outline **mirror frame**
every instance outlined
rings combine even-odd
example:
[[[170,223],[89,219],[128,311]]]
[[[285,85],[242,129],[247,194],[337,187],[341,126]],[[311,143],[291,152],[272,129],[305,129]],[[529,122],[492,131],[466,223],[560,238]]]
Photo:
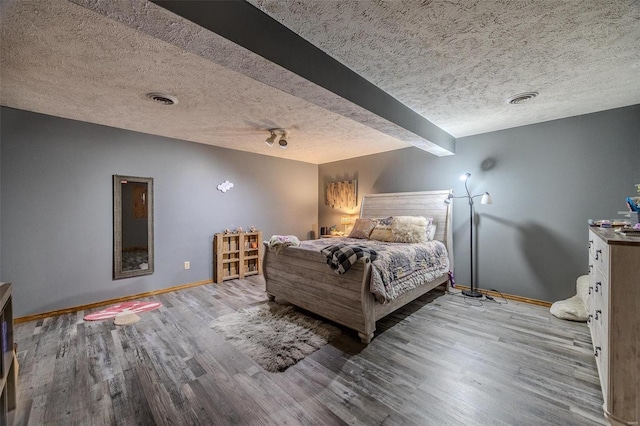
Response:
[[[118,175],[113,175],[113,251],[113,280],[153,274],[154,270],[154,215],[153,178]],[[123,180],[134,183],[143,183],[147,184],[147,227],[148,249],[148,269],[143,269],[128,271],[122,271],[122,194],[121,181]]]

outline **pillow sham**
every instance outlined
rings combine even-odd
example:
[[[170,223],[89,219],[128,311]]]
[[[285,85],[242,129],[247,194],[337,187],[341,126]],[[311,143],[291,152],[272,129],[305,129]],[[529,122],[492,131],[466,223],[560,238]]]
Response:
[[[427,239],[429,241],[430,241],[434,240],[436,231],[437,229],[437,224],[432,222],[428,232]]]
[[[388,217],[386,218],[374,219],[376,222],[375,226],[370,235],[369,239],[380,241],[389,242],[394,242],[394,237],[392,233],[391,228],[393,217]]]
[[[429,234],[432,221],[432,217],[428,219],[421,216],[394,216],[392,220],[391,229],[394,242],[411,243],[422,243],[426,242]]]
[[[371,219],[364,219],[358,218],[355,223],[348,237],[351,238],[365,239],[369,239],[372,232],[376,225],[376,221]]]

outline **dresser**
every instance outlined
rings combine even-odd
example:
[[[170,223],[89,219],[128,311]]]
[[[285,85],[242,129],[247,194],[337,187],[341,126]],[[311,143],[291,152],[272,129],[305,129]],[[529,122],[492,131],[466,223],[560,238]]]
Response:
[[[640,425],[640,237],[629,237],[616,233],[611,229],[589,228],[589,326],[604,399],[604,413],[612,425]]]

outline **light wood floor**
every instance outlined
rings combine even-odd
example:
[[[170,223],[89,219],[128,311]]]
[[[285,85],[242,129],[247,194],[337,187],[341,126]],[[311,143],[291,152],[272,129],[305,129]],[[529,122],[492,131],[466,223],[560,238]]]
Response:
[[[18,408],[14,413],[16,425],[166,425],[345,425],[581,425],[606,424],[602,416],[602,397],[587,325],[554,319],[546,308],[512,302],[500,305],[447,294],[438,289],[379,322],[375,338],[367,348],[347,329],[338,339],[282,373],[266,373],[208,327],[213,318],[266,301],[262,277],[201,286],[153,297],[164,304],[161,309],[141,314],[142,320],[130,326],[115,326],[112,321],[83,322],[84,311],[16,325],[15,339],[19,345],[20,370]]]

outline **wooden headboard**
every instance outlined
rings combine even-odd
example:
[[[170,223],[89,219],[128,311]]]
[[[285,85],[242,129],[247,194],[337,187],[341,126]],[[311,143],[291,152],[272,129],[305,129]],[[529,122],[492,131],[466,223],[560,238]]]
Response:
[[[452,190],[438,190],[436,191],[393,193],[364,195],[361,205],[360,218],[380,218],[392,216],[421,216],[433,218],[433,223],[437,224],[435,239],[444,242],[448,251],[452,271],[453,269],[453,243],[451,222],[452,204],[443,203]]]

